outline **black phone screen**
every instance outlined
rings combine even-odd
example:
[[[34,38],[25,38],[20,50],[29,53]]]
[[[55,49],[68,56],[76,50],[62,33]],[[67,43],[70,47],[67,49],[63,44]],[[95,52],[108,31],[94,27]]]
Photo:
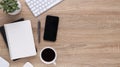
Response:
[[[52,41],[56,41],[57,31],[58,29],[59,17],[55,16],[49,16],[49,14],[46,18],[45,28],[44,33],[44,40]]]

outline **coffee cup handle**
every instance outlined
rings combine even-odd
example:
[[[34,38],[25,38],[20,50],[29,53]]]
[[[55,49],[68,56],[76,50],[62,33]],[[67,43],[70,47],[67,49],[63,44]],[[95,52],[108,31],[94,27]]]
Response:
[[[52,63],[55,65],[56,65],[56,62]]]

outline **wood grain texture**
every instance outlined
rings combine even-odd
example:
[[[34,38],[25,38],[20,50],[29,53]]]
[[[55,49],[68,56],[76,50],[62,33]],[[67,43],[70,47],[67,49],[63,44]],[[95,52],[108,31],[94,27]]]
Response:
[[[19,60],[14,62],[10,60],[8,50],[6,47],[1,35],[0,36],[0,55],[8,61],[10,62],[11,67],[21,67],[23,66],[25,62],[29,61],[30,62],[34,65],[34,67],[120,67],[120,0],[65,0],[60,4],[51,9],[40,16],[40,19],[42,23],[41,34],[41,42],[42,43],[38,44],[37,37],[37,18],[34,17],[26,5],[24,0],[20,0],[20,1],[22,4],[22,11],[19,15],[15,16],[9,16],[4,13],[1,10],[0,13],[0,25],[2,25],[9,22],[17,19],[21,17],[24,17],[25,19],[29,19],[32,21],[32,25],[34,34],[35,42],[38,50],[38,54],[37,56],[28,58],[22,59]],[[58,33],[57,40],[55,43],[49,42],[43,40],[43,36],[45,23],[45,19],[46,15],[55,15],[60,17],[60,20]],[[47,65],[41,62],[41,61],[39,58],[39,53],[42,48],[47,46],[50,46],[56,49],[58,56],[57,60],[56,61],[57,65],[55,66],[53,64],[49,65]]]

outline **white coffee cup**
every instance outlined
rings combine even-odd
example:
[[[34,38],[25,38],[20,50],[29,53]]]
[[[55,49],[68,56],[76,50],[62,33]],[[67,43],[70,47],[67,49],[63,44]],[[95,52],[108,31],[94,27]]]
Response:
[[[54,49],[51,47],[44,47],[40,52],[40,58],[43,63],[48,64],[52,64],[56,65],[56,61],[55,63],[57,57],[57,53],[56,53],[55,49]],[[42,52],[46,49],[52,49],[50,50],[54,51],[55,55],[54,59],[49,62],[45,61],[42,57]]]

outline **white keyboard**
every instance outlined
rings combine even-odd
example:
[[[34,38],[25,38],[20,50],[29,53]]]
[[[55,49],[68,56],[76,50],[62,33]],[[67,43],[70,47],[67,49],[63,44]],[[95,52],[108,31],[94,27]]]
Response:
[[[25,0],[28,6],[32,12],[35,17],[39,16],[41,14],[49,9],[62,1],[64,0]]]

